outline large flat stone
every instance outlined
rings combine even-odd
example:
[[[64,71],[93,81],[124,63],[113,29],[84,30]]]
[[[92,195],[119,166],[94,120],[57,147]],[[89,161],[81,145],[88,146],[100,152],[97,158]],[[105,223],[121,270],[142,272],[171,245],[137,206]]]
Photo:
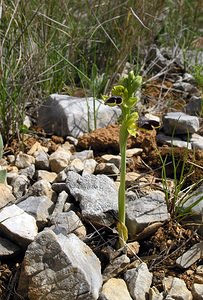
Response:
[[[38,126],[42,127],[48,133],[52,133],[56,134],[60,136],[66,136],[70,135],[74,137],[78,137],[83,134],[90,131],[94,130],[94,101],[92,97],[82,98],[78,98],[66,95],[52,94],[42,105],[39,110]],[[97,126],[97,128],[105,127],[108,125],[116,122],[121,113],[120,109],[116,107],[111,108],[103,104],[103,101],[99,100],[95,100],[95,111]]]

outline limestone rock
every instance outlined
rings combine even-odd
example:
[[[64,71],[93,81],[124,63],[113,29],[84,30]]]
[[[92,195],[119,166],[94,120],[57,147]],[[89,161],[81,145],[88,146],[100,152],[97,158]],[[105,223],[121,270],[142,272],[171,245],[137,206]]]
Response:
[[[137,199],[135,194],[132,192],[127,193],[126,217],[126,224],[128,228],[130,238],[135,237],[138,232],[145,228],[148,224],[161,221],[165,221],[169,219],[169,215],[167,209],[165,198],[165,193],[158,191],[154,191],[143,197]]]
[[[14,203],[13,205],[3,208],[0,212],[0,232],[7,236],[10,240],[14,242],[23,247],[25,247],[31,242],[32,242],[37,234],[38,230],[37,228],[36,221],[33,217],[25,212],[17,206]]]
[[[35,157],[36,164],[35,162],[36,168],[36,169],[45,170],[49,170],[50,166],[49,168],[49,158],[48,154],[44,151],[40,151],[36,154],[38,155]]]
[[[181,112],[168,112],[163,118],[163,123],[164,133],[168,135],[172,135],[175,130],[175,135],[180,134],[185,134],[197,132],[199,129],[199,121],[198,117],[194,116],[191,116]]]
[[[125,281],[122,279],[115,278],[111,278],[103,285],[102,290],[100,295],[99,300],[132,300],[132,299],[127,288]]]
[[[93,159],[94,157],[94,155],[93,150],[85,150],[81,151],[78,151],[74,152],[71,156],[71,160],[77,159],[75,158],[82,160],[80,161],[84,161],[88,159]]]
[[[12,193],[10,188],[6,185],[2,183],[0,183],[0,209],[7,205],[9,203],[13,203],[15,202],[15,198]]]
[[[51,230],[40,232],[34,241],[29,246],[26,252],[22,266],[18,288],[18,293],[24,297],[27,297],[31,300],[41,299],[52,300],[56,300],[60,299],[67,300],[97,300],[99,295],[99,291],[102,285],[101,267],[98,259],[89,247],[73,234],[71,234],[67,237],[62,234],[57,235]]]
[[[37,179],[40,180],[45,180],[51,183],[54,182],[57,177],[57,174],[55,172],[51,172],[44,170],[38,170],[37,173]]]
[[[98,174],[113,175],[111,176],[115,175],[114,176],[119,174],[119,169],[114,165],[116,164],[110,163],[106,163],[102,162],[100,163],[96,166],[95,173]]]
[[[194,283],[192,287],[192,290],[193,300],[203,300],[203,284],[200,284]]]
[[[136,268],[131,269],[126,271],[125,275],[124,273],[124,278],[127,284],[131,297],[135,300],[144,300],[147,298],[152,281],[152,273],[149,272],[147,265],[143,262]]]
[[[44,196],[30,196],[25,200],[21,202],[18,204],[16,205],[26,212],[34,217],[36,220],[38,228],[41,229],[47,224],[48,220],[49,217],[53,210],[54,205],[53,204],[53,203],[48,197]]]
[[[15,255],[21,251],[20,247],[15,244],[7,239],[0,237],[0,257],[4,257],[4,258],[6,257]]]
[[[16,157],[15,166],[19,168],[20,169],[22,169],[28,167],[33,164],[35,163],[35,158],[33,156],[20,152]]]
[[[159,143],[177,147],[181,147],[189,149],[192,149],[192,145],[190,141],[185,141],[183,140],[179,137],[175,136],[173,137],[165,134],[161,132],[158,134],[157,135],[157,142],[159,142]]]
[[[78,137],[87,132],[94,130],[94,110],[93,108],[95,103],[97,128],[104,127],[108,125],[116,122],[121,113],[120,109],[116,107],[111,108],[103,104],[103,101],[95,100],[91,97],[82,98],[78,98],[64,95],[52,94],[42,105],[39,110],[38,126],[42,127],[48,133],[53,133],[64,137],[70,135],[74,137]]]
[[[58,173],[67,167],[70,161],[71,153],[71,152],[66,151],[62,149],[62,150],[59,149],[50,155],[49,160],[50,167],[52,172]]]
[[[84,161],[84,168],[82,174],[82,176],[93,174],[95,171],[95,170],[97,163],[94,159],[88,159]]]
[[[64,234],[64,235],[68,235],[68,234],[73,232],[73,233],[77,232],[75,231],[80,228],[80,233],[82,234],[81,238],[82,237],[86,236],[86,230],[83,224],[80,219],[74,211],[70,211],[66,212],[57,213],[53,214],[50,218],[50,223],[55,226],[51,228],[55,233],[60,232]]]
[[[34,196],[46,196],[51,200],[53,201],[55,197],[54,192],[50,183],[46,180],[40,180],[36,182],[29,188],[28,193]]]
[[[187,288],[185,282],[181,279],[174,277],[170,276],[164,278],[163,283],[165,293],[173,299],[186,300],[192,300],[192,294]]]
[[[112,209],[116,211],[118,210],[118,195],[113,181],[108,177],[104,175],[89,175],[81,176],[74,172],[68,172],[67,174],[66,185],[71,194],[80,205],[82,212],[83,217],[91,220],[91,222],[96,222],[100,224],[104,224],[109,225],[114,222],[113,218],[109,213],[105,213]]]
[[[203,241],[194,245],[187,251],[181,256],[176,260],[176,264],[182,267],[183,268],[187,269],[189,267],[198,260],[203,257]]]
[[[110,263],[104,270],[103,273],[103,280],[106,281],[111,278],[114,277],[115,277],[124,270],[125,270],[127,266],[130,262],[130,260],[127,256],[127,255],[124,254],[116,258],[112,261]]]
[[[29,178],[28,180],[27,176],[23,175],[17,175],[19,176],[15,176],[11,182],[11,186],[13,187],[13,193],[16,198],[19,198],[25,194],[26,194],[28,187],[30,183]]]

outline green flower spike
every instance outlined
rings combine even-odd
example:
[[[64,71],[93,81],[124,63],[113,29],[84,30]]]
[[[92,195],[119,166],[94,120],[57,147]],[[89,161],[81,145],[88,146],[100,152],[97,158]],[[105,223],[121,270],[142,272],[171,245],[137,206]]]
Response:
[[[135,76],[132,70],[128,75],[121,79],[119,85],[113,87],[111,91],[111,97],[104,96],[105,104],[110,106],[114,106],[119,105],[122,111],[119,138],[119,142],[121,157],[120,183],[118,198],[118,202],[119,220],[117,226],[119,237],[119,244],[122,248],[124,246],[128,238],[128,232],[127,228],[125,224],[125,186],[126,164],[126,155],[127,141],[129,134],[135,136],[137,131],[138,113],[133,111],[139,99],[135,95],[137,91],[141,88],[142,82],[142,76]]]

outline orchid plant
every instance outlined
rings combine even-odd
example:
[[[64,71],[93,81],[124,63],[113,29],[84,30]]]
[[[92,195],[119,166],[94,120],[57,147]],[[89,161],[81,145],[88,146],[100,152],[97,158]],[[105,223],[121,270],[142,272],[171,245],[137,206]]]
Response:
[[[114,86],[111,91],[111,97],[107,96],[103,96],[106,105],[113,106],[119,105],[122,112],[121,116],[121,120],[119,138],[119,143],[121,158],[120,183],[118,197],[118,206],[119,220],[117,224],[117,228],[119,236],[119,243],[122,248],[124,246],[128,238],[128,232],[127,228],[125,224],[125,187],[126,165],[126,156],[127,140],[129,135],[136,136],[138,124],[138,114],[135,110],[135,107],[139,99],[136,95],[136,92],[140,89],[142,82],[142,76],[136,76],[132,70],[128,75],[121,79],[118,85]]]

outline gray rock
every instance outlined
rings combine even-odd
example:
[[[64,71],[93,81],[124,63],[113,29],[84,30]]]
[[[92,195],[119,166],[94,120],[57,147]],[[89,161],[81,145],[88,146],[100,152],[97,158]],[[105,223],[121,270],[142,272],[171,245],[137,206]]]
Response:
[[[68,198],[68,194],[64,191],[62,191],[59,195],[56,201],[54,209],[52,214],[52,218],[55,214],[56,215],[59,213],[63,212],[65,202],[66,202]]]
[[[192,290],[193,300],[203,300],[203,284],[200,284],[194,283],[192,287]]]
[[[127,288],[127,286],[124,280],[123,279],[115,278],[111,278],[103,285],[102,290],[100,295],[99,300],[132,300],[132,299]]]
[[[88,159],[84,161],[84,168],[82,174],[82,176],[93,174],[95,171],[95,170],[97,163],[94,159]]]
[[[71,160],[77,159],[76,158],[81,160],[82,161],[89,159],[93,159],[94,157],[94,155],[93,150],[85,150],[78,152],[73,152],[75,153],[71,155]]]
[[[64,95],[52,94],[44,103],[39,110],[38,126],[42,127],[48,133],[53,133],[64,137],[70,135],[74,137],[78,137],[85,133],[95,129],[94,126],[94,113],[93,106],[94,101],[92,97],[86,98],[78,98]],[[111,108],[103,104],[103,101],[95,100],[96,118],[97,124],[97,128],[105,127],[108,125],[116,122],[121,113],[120,109],[116,107]]]
[[[202,258],[203,258],[203,241],[194,245],[187,251],[181,256],[176,260],[176,264],[181,267],[187,269],[189,267],[198,260]]]
[[[186,113],[191,114],[189,115],[201,116],[202,111],[203,99],[201,97],[197,96],[192,96],[187,104],[185,108],[186,109]]]
[[[71,153],[71,152],[63,150],[64,149],[57,149],[57,151],[56,151],[50,155],[49,160],[50,167],[52,172],[58,173],[65,169],[68,165],[70,161]]]
[[[126,223],[128,230],[130,238],[133,239],[139,231],[145,228],[148,224],[161,221],[165,221],[169,219],[169,216],[165,199],[165,194],[160,191],[154,191],[145,196],[137,199],[136,195],[132,192],[127,193],[126,216]]]
[[[0,257],[7,257],[15,255],[19,253],[21,249],[19,249],[21,248],[12,242],[4,238],[0,237]]]
[[[194,85],[194,84],[189,83],[185,82],[177,82],[173,84],[173,88],[186,92],[186,93],[194,95],[199,96],[200,92],[199,91]]]
[[[53,188],[51,189],[57,193],[61,193],[63,191],[69,192],[69,190],[65,182],[61,182],[57,183],[53,183],[51,187]],[[66,177],[67,179],[67,174]]]
[[[79,231],[80,234],[80,238],[82,238],[86,236],[86,230],[83,224],[80,219],[74,211],[69,211],[67,212],[62,212],[57,214],[53,214],[50,218],[50,223],[55,226],[52,226],[51,228],[56,234],[61,233],[67,236],[71,233],[75,233],[77,236]],[[78,229],[79,229],[81,230],[78,231]]]
[[[35,158],[33,156],[20,152],[16,157],[15,165],[20,169],[23,169],[29,167],[31,165],[35,164]]]
[[[38,228],[41,229],[47,224],[48,220],[49,217],[53,210],[54,206],[53,202],[47,197],[45,196],[38,196],[40,197],[34,196],[30,196],[25,200],[21,202],[18,204],[16,205],[26,212],[34,217],[36,220]]]
[[[175,277],[169,276],[170,277],[165,277],[163,280],[163,284],[164,290],[167,295],[167,297],[164,299],[168,299],[170,298],[166,298],[169,296],[173,299],[184,300],[192,300],[192,294],[187,288],[185,282],[181,279]]]
[[[105,224],[108,226],[114,222],[113,217],[109,214],[104,213],[110,210],[118,211],[118,192],[117,192],[113,181],[108,177],[104,175],[91,175],[81,176],[74,172],[68,172],[66,182],[67,187],[73,197],[79,202],[83,217],[92,221],[90,222],[96,222],[100,224]]]
[[[143,262],[136,268],[131,269],[126,271],[125,275],[124,273],[124,278],[127,284],[130,294],[133,299],[134,300],[143,300],[147,299],[147,298],[152,281],[152,273],[149,272],[147,265]]]
[[[113,277],[115,277],[125,270],[129,264],[130,262],[130,260],[127,255],[124,254],[120,256],[115,258],[115,259],[110,262],[104,270],[103,273],[103,280],[106,281]]]
[[[157,142],[158,142],[162,144],[166,144],[172,146],[179,147],[183,147],[188,149],[192,149],[192,146],[190,141],[187,141],[189,142],[183,140],[179,137],[174,136],[174,137],[167,135],[161,132],[158,134],[157,134],[156,138]]]
[[[66,180],[66,175],[65,168],[64,170],[58,173],[56,179],[55,178],[55,183],[65,182]]]
[[[167,135],[171,135],[183,134],[193,133],[198,131],[199,129],[199,121],[198,117],[194,116],[191,116],[181,112],[168,112],[163,118],[163,123],[164,133]]]
[[[147,61],[151,62],[150,63],[150,72],[156,72],[156,73],[161,71],[168,66],[169,70],[170,68],[170,60],[163,56],[162,52],[157,47],[153,45],[150,49],[147,56]]]
[[[35,163],[36,169],[45,170],[49,170],[50,166],[49,165],[49,158],[48,154],[44,151],[38,151],[38,153],[36,157],[35,158]]]
[[[8,186],[2,183],[0,183],[0,209],[4,207],[9,203],[13,203],[15,202],[15,198],[12,193],[12,189]]]
[[[98,299],[100,289],[102,285],[101,267],[98,259],[89,247],[73,234],[71,234],[67,237],[62,234],[56,235],[52,230],[47,230],[38,234],[34,242],[30,244],[26,252],[21,271],[18,288],[17,292],[22,296],[31,300],[41,299],[54,300],[62,299],[65,300],[94,300]]]
[[[25,212],[17,206],[14,203],[13,205],[3,208],[0,212],[0,232],[7,236],[10,240],[14,242],[23,247],[25,247],[33,241],[38,232],[38,231],[35,218]]]
[[[188,194],[188,199],[183,205],[183,209],[185,209],[191,206],[191,210],[192,215],[188,215],[185,220],[192,221],[192,223],[195,223],[200,224],[198,231],[198,232],[203,238],[203,222],[202,224],[203,216],[203,184],[201,184],[194,192],[193,194],[189,195]]]
[[[47,180],[40,180],[35,183],[29,188],[28,193],[34,196],[47,196],[50,200],[54,201],[55,199],[55,195],[51,185]]]
[[[19,170],[19,175],[23,175],[29,178],[30,179],[32,179],[34,177],[35,173],[35,165],[31,165],[26,168],[22,169]]]
[[[119,173],[119,169],[114,165],[116,164],[110,163],[104,163],[102,162],[100,163],[96,166],[95,173],[96,174],[114,175],[118,175]]]
[[[106,154],[101,156],[102,160],[106,163],[113,163],[119,170],[121,161],[121,156],[119,155]]]
[[[27,191],[30,183],[29,179],[24,175],[17,175],[19,176],[15,176],[11,182],[11,186],[13,187],[13,193],[16,198],[19,198],[25,194],[26,194]]]

